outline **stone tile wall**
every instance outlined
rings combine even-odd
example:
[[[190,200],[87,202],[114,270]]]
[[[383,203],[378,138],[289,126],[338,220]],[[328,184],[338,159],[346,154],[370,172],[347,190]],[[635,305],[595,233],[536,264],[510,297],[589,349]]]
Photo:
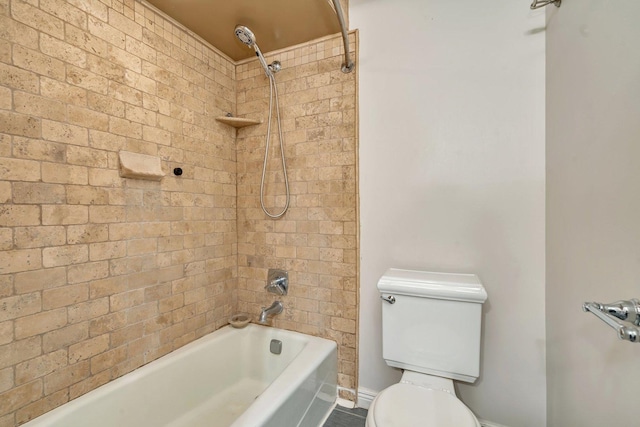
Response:
[[[356,388],[357,297],[356,74],[341,74],[341,38],[331,37],[270,54],[267,59],[281,59],[284,70],[277,75],[292,196],[290,210],[281,220],[267,220],[259,207],[258,191],[266,125],[245,129],[236,132],[212,119],[227,112],[266,119],[269,86],[256,61],[235,64],[177,24],[139,2],[111,0],[0,0],[0,403],[0,427],[17,426],[224,325],[232,312],[243,311],[256,315],[275,298],[262,291],[269,266],[289,269],[292,293],[283,299],[285,310],[274,325],[332,339],[339,343],[339,384],[349,391]],[[118,153],[120,149],[159,157],[167,176],[160,182],[124,179],[118,174]],[[269,163],[267,203],[273,211],[284,203],[278,163]],[[185,171],[179,178],[170,173],[176,166]],[[353,394],[343,390],[342,397],[353,398]]]
[[[236,155],[234,131],[214,121],[214,117],[236,109],[235,65],[179,26],[134,0],[0,0],[0,427],[15,426],[149,362],[225,324],[236,303]],[[118,153],[121,149],[160,157],[167,176],[160,182],[124,179],[118,174]],[[185,172],[178,178],[169,172],[180,166]]]
[[[286,310],[272,320],[275,326],[332,339],[339,344],[339,383],[342,397],[353,399],[357,373],[357,275],[358,253],[357,178],[356,72],[345,74],[340,71],[343,58],[341,37],[330,37],[268,54],[267,61],[281,60],[283,68],[276,76],[281,109],[287,167],[291,194],[289,211],[280,219],[270,220],[261,210],[259,198],[269,99],[269,82],[256,60],[241,64],[236,69],[238,115],[264,120],[263,125],[239,130],[237,138],[238,165],[238,310],[254,314],[277,299],[281,299]],[[285,202],[285,191],[275,117],[272,122],[272,138],[266,183],[265,202],[271,213],[280,212]],[[269,294],[264,290],[269,267],[289,270],[290,294],[284,298]],[[351,50],[355,55],[355,33],[352,33]]]

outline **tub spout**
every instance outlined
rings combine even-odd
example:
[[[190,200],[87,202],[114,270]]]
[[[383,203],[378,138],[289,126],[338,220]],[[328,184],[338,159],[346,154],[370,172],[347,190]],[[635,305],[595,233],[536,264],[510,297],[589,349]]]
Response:
[[[282,313],[283,309],[283,304],[279,301],[275,301],[270,307],[266,308],[263,307],[259,318],[259,323],[263,324],[268,322],[267,321],[268,316]]]

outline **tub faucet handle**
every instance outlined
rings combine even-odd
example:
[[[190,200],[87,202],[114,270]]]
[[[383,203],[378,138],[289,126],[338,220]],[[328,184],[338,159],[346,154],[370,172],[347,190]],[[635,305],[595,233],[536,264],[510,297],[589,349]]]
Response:
[[[267,284],[265,288],[268,292],[273,293],[280,296],[287,295],[288,291],[288,272],[284,270],[274,269],[269,269],[268,276]]]

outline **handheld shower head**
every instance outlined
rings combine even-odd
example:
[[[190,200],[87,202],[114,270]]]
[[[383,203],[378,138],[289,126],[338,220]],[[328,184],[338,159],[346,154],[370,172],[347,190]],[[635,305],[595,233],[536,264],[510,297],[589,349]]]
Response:
[[[256,40],[255,36],[251,30],[245,26],[237,25],[235,29],[235,34],[238,39],[249,47],[254,47]]]
[[[235,34],[238,39],[249,47],[252,47],[256,53],[256,55],[264,69],[265,73],[267,77],[271,77],[272,73],[256,42],[255,34],[246,26],[238,25],[235,28]]]

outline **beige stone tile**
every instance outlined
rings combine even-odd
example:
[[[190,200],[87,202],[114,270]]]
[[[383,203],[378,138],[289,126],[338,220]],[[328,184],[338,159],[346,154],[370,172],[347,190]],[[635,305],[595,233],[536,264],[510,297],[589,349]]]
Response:
[[[29,137],[40,137],[41,133],[41,122],[39,118],[33,117],[27,115],[10,112],[8,111],[0,110],[0,128],[4,132],[8,134]]]
[[[14,341],[1,347],[0,356],[0,369],[2,369],[36,357],[42,354],[42,348],[40,336],[36,336],[24,340]]]
[[[104,371],[104,372],[94,375],[69,387],[69,398],[74,399],[108,382],[112,379],[117,377],[112,375],[110,371]]]
[[[22,249],[43,247],[64,245],[66,242],[66,235],[64,227],[43,227],[34,226],[30,227],[17,227],[14,231],[15,248]]]
[[[13,368],[6,368],[1,370],[0,371],[0,393],[1,393],[14,387],[14,375]]]
[[[71,105],[67,105],[67,117],[70,124],[88,128],[94,131],[98,131],[107,132],[109,125],[109,116],[89,109]]]
[[[90,109],[113,116],[123,118],[125,115],[125,103],[121,101],[116,100],[111,97],[98,94],[99,93],[89,92],[87,101]]]
[[[107,297],[75,304],[68,307],[68,322],[71,323],[83,322],[89,320],[96,319],[101,316],[106,315],[109,311],[109,301]]]
[[[114,81],[110,81],[109,86],[108,92],[110,96],[118,100],[123,101],[130,104],[140,106],[143,104],[143,93],[139,90],[123,84],[118,83]]]
[[[109,9],[108,18],[109,25],[138,40],[142,40],[142,27],[134,21],[119,13],[113,9]]]
[[[87,55],[85,51],[61,40],[57,37],[52,37],[45,34],[40,34],[40,48],[43,53],[63,61],[64,62],[82,68],[86,67],[87,61]]]
[[[41,298],[39,293],[32,293],[24,295],[19,295],[1,299],[3,309],[0,313],[0,322],[17,318],[21,316],[26,316],[40,311],[42,306]]]
[[[13,203],[22,204],[49,204],[64,203],[66,199],[65,190],[64,186],[60,185],[40,183],[38,182],[14,182],[12,185]]]
[[[125,33],[105,22],[107,20],[100,17],[88,16],[88,27],[89,33],[99,38],[104,40],[113,45],[123,49],[125,48],[125,40],[126,38]],[[104,14],[108,13],[106,10]],[[96,3],[96,0],[92,1]]]
[[[123,327],[127,324],[126,312],[115,312],[117,313],[112,313],[95,318],[90,321],[90,334],[92,337],[114,331],[119,329]]]
[[[15,339],[18,340],[58,329],[66,325],[67,321],[67,312],[65,308],[62,309],[46,311],[28,316],[18,318],[15,322]],[[66,351],[65,353],[65,360],[66,358]]]
[[[64,62],[47,55],[40,53],[37,46],[33,49],[31,49],[14,44],[12,58],[15,66],[31,71],[37,74],[44,75],[57,80],[64,80],[65,76],[65,69]]]
[[[66,149],[64,145],[41,140],[28,139],[28,138],[15,137],[13,144],[13,156],[19,158],[37,160],[43,160],[60,162],[64,162],[65,160]],[[36,163],[31,163],[30,168],[34,170],[36,169]]]
[[[37,30],[60,39],[64,39],[64,22],[61,20],[39,9],[19,0],[14,0],[12,4],[11,10],[13,18],[20,22]]]
[[[61,0],[42,0],[40,3],[40,8],[44,11],[61,19],[66,23],[71,24],[71,26],[87,30],[87,17],[86,13],[70,4],[69,2]],[[67,34],[68,32],[68,26],[67,27]]]
[[[63,82],[45,77],[40,77],[40,94],[44,97],[65,103],[83,106],[87,105],[87,94],[86,90],[67,84]]]
[[[171,114],[171,104],[167,100],[151,95],[147,93],[143,93],[143,107],[149,110],[154,111],[163,115],[168,116]]]
[[[53,372],[44,377],[44,391],[45,395],[49,395],[63,389],[84,379],[90,375],[90,368],[89,361],[85,360],[78,363],[72,362],[70,361],[71,365]],[[72,347],[79,345],[75,343]],[[71,348],[70,349],[70,360],[71,358]]]
[[[66,284],[66,270],[63,266],[58,268],[48,269],[43,269],[27,272],[19,273],[15,275],[15,281],[14,283],[16,294],[26,294],[31,293],[45,289],[62,286]]]
[[[66,81],[70,84],[94,92],[105,95],[108,91],[109,81],[107,78],[88,70],[69,65],[66,68]]]
[[[0,179],[8,181],[37,181],[41,179],[40,168],[40,163],[35,161],[25,160],[6,158],[2,158],[0,165]]]
[[[126,105],[126,116],[127,120],[145,125],[147,125],[142,128],[155,129],[156,121],[156,113],[136,106]],[[143,129],[143,133],[139,137],[144,139],[144,129]]]
[[[95,54],[104,58],[107,54],[107,42],[96,36],[92,35],[86,31],[86,26],[82,28],[78,28],[77,26],[67,25],[65,28],[65,41],[70,44],[87,52],[91,55],[87,57],[88,63],[91,64],[90,57]]]
[[[90,185],[94,186],[111,187],[119,187],[123,181],[118,171],[110,169],[100,169],[91,168],[89,171],[89,181]],[[111,200],[111,195],[109,195],[109,200]],[[123,219],[119,219],[119,221]]]
[[[102,2],[98,0],[67,0],[68,3],[73,5],[79,9],[90,14],[89,18],[94,17],[106,22],[108,19],[108,7]]]
[[[122,65],[114,63],[108,59],[105,59],[108,53],[108,46],[105,53],[100,56],[92,55],[88,55],[87,60],[87,69],[91,72],[106,78],[110,81],[116,81],[114,82],[124,83],[125,79],[125,73],[126,69]]]
[[[0,15],[0,38],[19,45],[34,49],[38,49],[38,32],[32,28],[17,21],[7,16]]]
[[[109,131],[115,134],[138,139],[142,138],[142,127],[140,123],[135,123],[128,120],[122,119],[115,117],[111,117],[109,123]]]
[[[89,335],[88,330],[89,326],[87,322],[83,322],[54,330],[43,335],[42,340],[42,349],[45,353],[49,353],[61,349],[65,348],[72,344],[80,342],[88,338]]]
[[[18,137],[12,137],[11,135],[5,134],[0,133],[0,157],[11,157],[11,140],[15,138],[16,139],[20,138]]]
[[[23,384],[44,376],[56,370],[67,366],[67,350],[59,350],[54,352],[45,354],[24,362],[17,364],[15,368],[16,372],[15,379],[17,385]]]
[[[42,258],[40,249],[26,249],[22,250],[9,250],[0,252],[0,274],[7,274],[39,269],[42,265]],[[0,312],[0,319],[1,321],[3,316]],[[0,206],[0,215],[3,209]]]
[[[88,359],[98,354],[105,352],[109,347],[110,338],[108,334],[104,334],[77,344],[74,344],[69,347],[69,362],[74,363]]]
[[[88,183],[88,172],[86,167],[69,165],[63,165],[56,163],[48,163],[44,162],[41,164],[42,174],[42,181],[47,182],[66,184],[85,185]]]
[[[67,271],[68,283],[71,284],[87,282],[94,280],[105,278],[109,276],[109,266],[108,262],[104,261],[102,262],[94,262],[71,266],[69,266]]]
[[[67,203],[71,205],[105,205],[109,203],[109,193],[108,189],[104,188],[91,187],[82,185],[67,185],[65,186],[67,197]],[[91,183],[91,168],[89,171],[89,183]]]
[[[84,224],[82,225],[70,225],[67,229],[67,241],[69,244],[90,243],[103,242],[108,240],[109,236],[109,229],[107,224]]]
[[[90,244],[90,259],[93,261],[104,260],[108,260],[117,258],[121,258],[126,256],[126,242],[122,241],[112,242],[96,243]],[[99,295],[108,295],[103,293],[99,293]],[[93,283],[92,286],[93,289]]]
[[[135,323],[137,324],[130,325],[126,327],[113,332],[110,334],[111,344],[114,347],[118,347],[126,345],[127,343],[131,343],[141,338],[143,334],[143,323]],[[124,349],[126,347],[120,347]]]
[[[6,181],[2,182],[0,182],[0,204],[4,204],[9,203],[12,199],[12,187],[10,182]]]
[[[128,356],[126,345],[106,352],[91,358],[91,372],[93,376],[101,372],[111,368],[116,365],[126,360]]]
[[[45,267],[55,267],[82,263],[88,261],[88,247],[85,245],[70,245],[68,246],[64,246],[44,248],[42,252],[42,265]]]
[[[14,248],[13,235],[13,230],[10,228],[0,228],[0,250],[10,250]],[[6,290],[8,286],[4,281],[0,280],[0,295],[3,295],[8,292]]]
[[[126,208],[119,206],[97,206],[89,206],[89,215],[91,223],[106,223],[123,222],[126,218]]]
[[[67,146],[67,153],[66,157],[69,164],[93,167],[104,168],[108,168],[108,156],[106,151],[98,150],[90,148],[73,146]]]
[[[0,409],[0,415],[5,415],[39,399],[42,395],[42,380],[36,380],[31,382],[14,388],[4,393],[0,394],[0,401],[4,402]]]
[[[29,71],[0,62],[0,84],[8,88],[21,90],[33,93],[38,93],[40,87],[40,83],[38,75]],[[9,94],[9,99],[10,101],[11,94]],[[11,109],[10,105],[9,108],[4,109]]]
[[[59,287],[51,289],[47,289],[43,291],[42,299],[43,309],[48,310],[73,305],[88,299],[89,291],[89,287],[87,283]]]
[[[89,297],[92,299],[100,298],[106,296],[112,295],[117,293],[124,292],[128,285],[128,283],[121,277],[111,277],[106,279],[92,281],[89,285]]]
[[[68,391],[64,389],[43,398],[31,404],[27,405],[16,411],[16,423],[21,424],[31,420],[65,403],[69,400]]]
[[[0,39],[0,62],[6,63],[10,63],[11,61],[12,51],[11,44],[10,42],[6,40]],[[0,21],[2,20],[0,16]]]
[[[42,225],[59,225],[82,224],[88,223],[88,206],[66,205],[42,205]]]

